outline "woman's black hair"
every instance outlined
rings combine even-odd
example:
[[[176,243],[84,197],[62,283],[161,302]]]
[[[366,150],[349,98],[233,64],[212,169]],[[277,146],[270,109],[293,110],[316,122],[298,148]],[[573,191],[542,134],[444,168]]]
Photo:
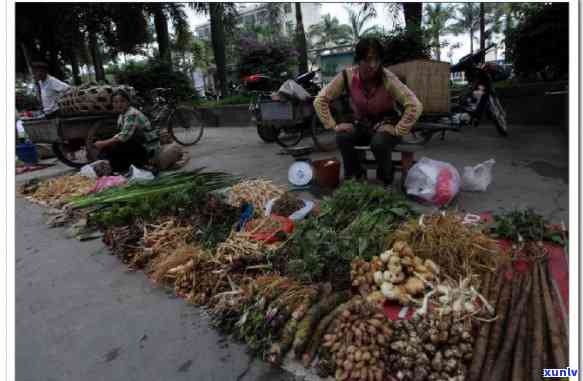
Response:
[[[121,89],[117,89],[119,90],[114,91],[112,95],[112,98],[116,96],[120,96],[124,98],[129,102],[131,101],[129,94],[125,91]]]
[[[377,55],[378,59],[382,61],[384,57],[384,51],[383,47],[381,43],[377,38],[369,37],[364,38],[360,39],[355,48],[354,62],[358,63],[367,58],[368,52],[372,49]]]

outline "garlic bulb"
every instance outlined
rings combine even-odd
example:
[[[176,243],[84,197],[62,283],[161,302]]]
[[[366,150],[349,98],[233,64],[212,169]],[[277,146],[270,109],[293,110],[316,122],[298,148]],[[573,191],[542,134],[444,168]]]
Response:
[[[384,271],[383,276],[383,280],[386,282],[390,282],[392,277],[390,271]]]
[[[378,272],[375,272],[373,276],[374,276],[374,280],[376,284],[380,286],[382,284],[383,280],[383,273],[380,271],[376,271]]]
[[[390,283],[386,282],[383,282],[381,286],[381,291],[383,295],[387,298],[392,297],[393,295],[393,287]]]
[[[392,254],[392,250],[387,251],[383,252],[380,256],[381,261],[385,262],[385,263],[389,261],[389,257],[390,258]]]

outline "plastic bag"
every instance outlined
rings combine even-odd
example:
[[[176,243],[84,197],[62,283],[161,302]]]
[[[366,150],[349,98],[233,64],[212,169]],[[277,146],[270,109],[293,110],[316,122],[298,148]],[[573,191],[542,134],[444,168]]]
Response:
[[[455,167],[448,163],[423,157],[409,170],[405,183],[406,190],[407,194],[435,205],[442,206],[449,204],[459,192],[461,181],[459,173]]]
[[[295,99],[301,101],[306,101],[310,98],[310,94],[302,87],[293,80],[288,80],[282,84],[278,91],[278,94],[287,98]]]
[[[479,164],[473,167],[469,166],[464,167],[462,178],[462,190],[467,191],[473,191],[484,192],[492,181],[492,169],[495,163],[495,159],[490,159]]]
[[[307,200],[302,200],[305,206],[291,214],[288,218],[294,221],[298,221],[303,219],[311,212],[314,207],[314,202]],[[265,206],[265,216],[270,216],[273,205],[277,198],[275,198],[268,201]]]
[[[251,240],[262,241],[268,244],[283,240],[284,238],[277,233],[283,232],[287,235],[293,233],[294,228],[294,224],[292,220],[288,218],[280,216],[274,215],[268,217],[280,223],[281,227],[277,230],[261,229],[251,234]],[[246,231],[250,231],[250,228],[246,226]]]
[[[93,167],[89,164],[83,166],[80,171],[80,175],[91,179],[96,179],[97,177],[97,175]]]
[[[93,193],[100,192],[104,190],[109,188],[121,186],[127,184],[127,179],[122,176],[106,176],[98,179],[95,185],[88,193]]]
[[[129,181],[132,182],[142,182],[154,180],[155,177],[154,174],[149,171],[140,169],[136,167],[133,165],[131,165],[129,171]]]
[[[82,167],[80,173],[81,175],[92,179],[111,175],[112,172],[110,163],[106,160],[100,160],[93,162]]]

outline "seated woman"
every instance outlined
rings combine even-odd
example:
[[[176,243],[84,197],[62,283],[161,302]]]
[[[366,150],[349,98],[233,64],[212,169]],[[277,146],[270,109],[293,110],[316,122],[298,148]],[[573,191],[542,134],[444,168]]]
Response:
[[[378,165],[377,178],[390,187],[393,181],[393,173],[391,151],[410,130],[422,113],[422,105],[413,92],[408,88],[389,70],[382,68],[383,50],[381,43],[375,38],[364,38],[359,41],[355,49],[355,66],[346,69],[335,77],[330,84],[320,91],[314,102],[316,112],[325,127],[336,131],[336,140],[343,159],[345,178],[361,178],[365,172],[360,166],[355,146],[360,145],[370,145]],[[345,88],[349,93],[351,106],[354,112],[355,122],[337,124],[330,112],[330,103],[344,93]],[[388,122],[384,119],[387,113],[394,111],[395,100],[404,106],[404,113],[396,124]]]
[[[95,142],[94,145],[100,150],[99,159],[109,160],[113,172],[123,173],[127,172],[130,166],[144,167],[153,162],[157,159],[160,149],[160,138],[158,128],[152,126],[150,122],[144,114],[135,108],[130,106],[130,97],[124,90],[117,90],[113,95],[113,106],[115,111],[120,113],[117,123],[120,131],[117,135],[109,139]]]

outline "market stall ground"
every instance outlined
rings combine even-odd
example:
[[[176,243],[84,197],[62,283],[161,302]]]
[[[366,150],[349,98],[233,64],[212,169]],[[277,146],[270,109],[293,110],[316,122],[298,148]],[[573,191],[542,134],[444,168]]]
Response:
[[[41,295],[34,297],[30,295],[27,299],[25,295],[21,295],[21,305],[22,303],[22,299],[27,300],[24,304],[26,309],[20,311],[30,312],[32,310],[34,313],[36,307],[38,313],[38,306],[40,303],[41,308],[44,307],[44,319],[47,315],[60,318],[60,320],[67,320],[65,317],[69,311],[63,311],[62,304],[58,305],[57,302],[65,298],[65,300],[74,300],[71,304],[68,309],[73,311],[77,310],[77,313],[81,312],[83,314],[87,313],[83,306],[88,303],[91,305],[91,301],[87,300],[87,296],[85,295],[85,291],[79,293],[75,292],[74,295],[70,295],[70,290],[75,290],[79,291],[77,287],[67,287],[68,285],[77,284],[86,278],[82,274],[78,274],[73,270],[77,267],[70,261],[74,262],[80,260],[77,258],[80,251],[86,251],[76,247],[73,251],[67,250],[62,250],[62,247],[66,245],[71,245],[69,240],[68,242],[64,241],[59,244],[58,252],[59,254],[50,255],[53,251],[48,249],[51,247],[49,242],[39,248],[37,244],[24,243],[30,239],[30,230],[36,230],[39,235],[43,236],[52,235],[51,233],[42,232],[44,227],[40,226],[32,227],[28,225],[28,233],[25,225],[21,230],[17,226],[17,231],[21,232],[17,245],[17,259],[21,259],[19,265],[24,268],[22,272],[21,283],[30,287],[36,283],[38,288],[34,291]],[[251,167],[261,171],[261,169],[267,167],[266,162],[270,164],[277,162],[281,163],[276,165],[281,173],[249,173],[249,171],[244,171],[238,168],[232,168],[242,161],[241,159],[251,154],[240,146],[245,144],[245,140],[237,136],[237,130],[231,130],[231,136],[229,136],[228,141],[237,141],[237,144],[234,144],[222,147],[218,144],[214,144],[213,154],[214,162],[212,158],[206,158],[207,162],[202,162],[205,158],[199,158],[197,162],[192,164],[196,166],[203,165],[207,165],[212,168],[223,169],[228,168],[226,169],[232,172],[238,172],[250,176],[257,176],[257,175],[274,178],[276,181],[281,182],[281,177],[285,177],[286,169],[291,159],[287,158],[283,158],[282,160],[274,160],[274,155],[277,151],[277,147],[259,146],[265,151],[270,151],[265,155],[260,155],[263,157],[256,157],[255,160],[261,160],[263,164]],[[118,320],[126,321],[127,315],[115,317],[113,315],[109,317],[103,315],[103,310],[117,310],[117,308],[111,306],[111,301],[107,302],[105,297],[111,297],[110,293],[106,295],[102,295],[101,302],[99,302],[99,296],[95,303],[97,306],[102,305],[96,309],[94,324],[89,324],[94,327],[93,334],[102,330],[108,331],[108,329],[103,327],[108,327],[107,322],[110,321],[115,321],[117,326]],[[26,322],[27,326],[23,324],[18,328],[25,327],[25,329],[21,329],[22,335],[26,337],[25,343],[26,342],[29,350],[32,348],[42,348],[43,346],[34,344],[34,331],[32,328],[38,329],[35,325],[28,313],[24,314],[20,313],[23,315],[23,321]],[[83,359],[91,358],[90,359],[99,361],[100,357],[102,362],[107,363],[109,359],[113,360],[120,355],[121,350],[120,346],[113,346],[104,352],[104,354],[99,354],[94,356],[90,355],[91,356],[84,355]],[[111,289],[112,277],[106,278],[107,277],[100,278],[98,276],[93,278],[95,283],[87,288],[89,290],[93,290],[98,295],[104,291],[101,289],[109,284]],[[43,330],[44,334],[40,335],[46,335],[46,332],[50,332],[58,329],[66,332],[75,331],[76,330],[71,330],[71,327],[80,327],[77,319],[77,322],[68,322],[59,323],[57,329],[54,326],[48,327],[50,329]],[[143,319],[147,322],[153,322],[156,329],[155,331],[158,335],[168,327],[165,323],[161,322],[159,316],[152,311],[149,313],[153,313],[157,316],[150,319]],[[23,258],[18,257],[18,253],[25,257],[23,248],[27,244],[31,251],[39,250],[35,253],[38,254],[47,253],[41,257],[34,258],[31,262],[30,257],[28,261],[23,260]],[[535,200],[524,199],[524,193],[528,192],[523,192],[518,196],[523,195],[519,198],[520,203],[505,205],[508,208],[515,206],[530,205],[536,205],[538,210],[540,204]],[[46,279],[39,283],[38,281],[38,277],[39,269],[44,273],[45,271],[43,264],[44,260],[49,262],[46,264],[53,266],[53,272],[48,273],[50,279]],[[517,147],[515,153],[522,153],[522,159],[511,157],[511,160],[524,160],[525,152],[523,151],[530,151],[533,149],[532,145],[527,145],[528,141],[523,141],[524,147]],[[471,207],[463,204],[465,201],[462,194],[461,205],[471,211],[474,211],[494,208],[485,206],[492,206],[488,203],[483,203],[479,206]],[[94,349],[90,342],[99,342],[99,340],[92,336],[87,338],[88,344],[86,341],[87,349],[85,350],[82,349],[77,352],[85,353],[94,353]],[[475,145],[477,140],[482,140],[482,144],[485,137],[477,138],[475,136],[471,143],[466,143],[464,150],[468,151],[464,158],[468,158],[468,154],[478,155],[472,149],[468,150],[468,146]],[[54,284],[56,283],[60,283],[62,288],[61,291],[55,290],[55,294],[51,293],[47,297],[47,284]],[[448,149],[447,145],[457,145],[461,143],[453,140],[455,139],[451,139],[444,142],[437,142],[434,147],[438,148],[446,144],[444,150]],[[33,214],[28,212],[30,206],[20,204],[16,209],[28,217]],[[69,268],[70,271],[65,271],[65,273],[69,273],[72,277],[77,277],[77,282],[70,278],[71,282],[67,282],[66,275],[63,279],[62,268]],[[451,160],[453,164],[460,165],[474,164],[478,161],[486,159],[483,157],[473,162],[462,162]],[[122,284],[123,279],[127,275],[121,274],[115,275],[115,271],[113,278]],[[190,367],[188,365],[191,360],[187,360],[180,364],[178,370]],[[494,188],[493,186],[487,194],[476,194],[476,197],[481,196],[485,196],[488,201],[493,196],[487,197]],[[216,139],[220,141],[226,141],[226,136],[219,136],[217,137],[213,135],[211,139]],[[199,352],[199,346],[197,345],[195,350],[191,348],[187,349],[185,353]],[[125,340],[121,340],[125,346],[130,345],[126,343],[133,341],[130,338],[126,337]],[[87,368],[79,369],[83,372],[87,372],[91,373],[92,366]],[[144,336],[136,335],[141,337],[137,338],[138,342],[146,341],[147,339],[142,340],[146,335],[144,332]],[[84,340],[76,340],[69,338],[69,340],[74,341],[77,345],[84,342]],[[103,270],[105,275],[110,274],[113,268],[106,269]],[[489,153],[497,152],[499,147],[492,147]],[[89,263],[94,266],[95,258],[89,257]],[[30,224],[31,226],[40,225],[40,221],[38,220]],[[47,301],[52,299],[53,297],[56,303],[48,303]],[[66,262],[63,263],[55,258],[60,257]],[[203,151],[211,146],[201,146],[202,150]],[[34,300],[33,306],[28,303],[28,300]],[[526,176],[526,174],[521,174],[527,177],[533,177],[533,173],[530,171],[530,176]],[[151,294],[157,291],[148,291],[144,294]],[[135,296],[134,300],[139,300],[142,296]],[[517,177],[520,181],[520,176],[513,175],[516,182]],[[61,339],[56,341],[62,343],[67,341]],[[534,151],[538,155],[537,159],[541,158],[541,154]],[[427,155],[432,155],[437,158],[443,159],[443,157],[438,157],[430,153]],[[23,220],[19,221],[17,218],[17,224],[22,224]],[[159,311],[161,306],[157,305],[155,309]],[[549,211],[541,210],[548,216]],[[85,332],[78,328],[82,336]],[[164,369],[168,368],[167,364],[163,364]],[[198,361],[190,363],[191,367],[194,363],[198,364]],[[501,186],[505,183],[502,177]],[[278,376],[273,376],[268,379],[274,379]],[[169,307],[168,311],[173,311],[175,310]],[[103,258],[97,258],[97,261],[103,260]],[[28,262],[28,268],[25,268],[26,262]],[[194,342],[194,337],[192,337],[190,342]],[[83,256],[84,260],[86,260],[88,256]],[[461,155],[462,154],[458,154],[457,161]],[[499,157],[493,156],[498,160],[500,161]],[[172,340],[167,340],[164,342],[172,342]],[[234,151],[235,156],[229,151]],[[540,172],[540,167],[535,166]],[[70,298],[70,297],[76,295],[77,297]],[[548,156],[543,158],[548,160]],[[37,279],[31,281],[33,277]],[[106,308],[109,303],[110,308]],[[116,335],[111,335],[111,339]],[[19,296],[17,290],[17,299]],[[69,293],[69,298],[67,297],[67,293]],[[187,324],[189,320],[185,319]],[[233,158],[237,155],[237,159]],[[121,286],[121,290],[125,287]],[[146,313],[143,315],[151,315]],[[193,320],[197,320],[195,316]],[[37,369],[37,371],[41,371],[41,369]],[[450,150],[450,155],[451,153],[453,150]],[[60,351],[56,350],[58,354]],[[137,360],[135,364],[139,363]],[[113,299],[119,301],[119,300],[120,299]],[[251,141],[250,144],[254,144]],[[217,147],[221,147],[218,150]],[[280,165],[283,168],[279,168]],[[39,217],[37,213],[36,217]],[[19,251],[19,245],[21,246]],[[29,257],[31,255],[27,253]],[[132,300],[131,296],[129,299]],[[94,283],[90,281],[89,283]]]

